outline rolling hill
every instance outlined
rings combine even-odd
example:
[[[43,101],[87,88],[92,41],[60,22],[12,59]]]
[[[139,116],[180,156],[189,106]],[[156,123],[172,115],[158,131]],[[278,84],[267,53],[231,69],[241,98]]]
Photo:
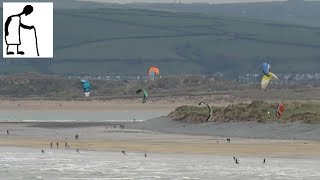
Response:
[[[255,20],[244,18],[234,18],[216,15],[212,16],[191,13],[158,11],[135,9],[101,8],[62,9],[58,8],[54,10],[54,60],[12,59],[0,61],[0,74],[8,74],[32,71],[49,74],[70,75],[74,74],[109,75],[145,75],[147,68],[152,64],[160,67],[162,75],[179,74],[211,74],[220,72],[231,77],[240,74],[259,72],[260,62],[267,61],[272,63],[274,71],[285,73],[306,72],[310,73],[318,72],[320,53],[320,36],[318,28],[288,24],[270,21]]]

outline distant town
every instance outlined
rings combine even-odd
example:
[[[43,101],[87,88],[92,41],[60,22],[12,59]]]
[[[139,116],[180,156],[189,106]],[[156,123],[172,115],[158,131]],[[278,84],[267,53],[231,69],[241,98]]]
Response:
[[[280,78],[276,81],[273,81],[274,84],[285,84],[306,83],[320,83],[320,73],[305,73],[307,74],[299,73],[292,73],[288,74],[278,74],[276,75]],[[113,75],[70,75],[66,77],[69,79],[79,79],[100,80],[128,80],[126,81],[135,80],[147,80],[149,77],[145,75]],[[227,77],[222,73],[216,73],[212,75],[208,75],[205,77],[215,77],[221,79],[233,80],[240,83],[245,83],[247,84],[260,82],[262,75],[262,74],[255,73],[249,74],[239,75],[238,77],[234,78],[231,79]],[[160,76],[157,78],[161,78],[166,76]]]

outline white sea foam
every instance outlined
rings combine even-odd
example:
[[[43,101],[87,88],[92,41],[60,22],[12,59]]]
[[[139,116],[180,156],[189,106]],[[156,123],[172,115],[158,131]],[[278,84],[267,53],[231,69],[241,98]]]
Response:
[[[78,178],[93,179],[97,178],[116,179],[214,179],[297,179],[306,179],[315,180],[320,178],[320,158],[305,159],[267,158],[267,164],[262,163],[263,158],[253,157],[239,157],[241,164],[235,164],[232,157],[204,155],[172,154],[148,154],[147,158],[144,157],[144,153],[132,153],[128,152],[126,156],[119,152],[109,152],[81,151],[78,153],[72,150],[57,150],[53,149],[46,150],[43,155],[40,150],[35,149],[0,147],[0,173],[3,177],[7,177],[15,179],[26,179]]]

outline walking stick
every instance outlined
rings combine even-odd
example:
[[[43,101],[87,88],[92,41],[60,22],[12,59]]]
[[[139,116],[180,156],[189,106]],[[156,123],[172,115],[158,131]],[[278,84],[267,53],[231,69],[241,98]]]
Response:
[[[33,30],[34,28],[35,40],[36,44],[37,56],[39,56],[39,52],[38,47],[37,36],[36,29],[34,26]]]

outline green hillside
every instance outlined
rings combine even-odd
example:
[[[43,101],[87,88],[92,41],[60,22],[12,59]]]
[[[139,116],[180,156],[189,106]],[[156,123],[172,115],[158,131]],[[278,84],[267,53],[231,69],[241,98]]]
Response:
[[[104,9],[56,9],[54,17],[55,28],[54,33],[54,61],[42,60],[41,62],[32,60],[13,60],[1,62],[0,72],[4,73],[21,72],[33,70],[40,72],[59,74],[118,74],[122,75],[129,74],[146,74],[146,69],[151,65],[160,66],[162,75],[189,73],[206,73],[223,72],[230,75],[241,73],[258,72],[259,64],[266,59],[273,64],[274,71],[281,72],[319,72],[316,67],[320,67],[320,38],[319,29],[310,27],[276,23],[267,21],[217,16],[212,17],[199,14],[181,13],[129,9]]]
[[[224,122],[251,121],[255,121],[263,123],[270,122],[299,122],[316,124],[320,123],[320,104],[318,103],[307,102],[303,103],[299,102],[285,102],[285,110],[282,116],[279,119],[276,115],[277,109],[277,103],[270,103],[262,101],[253,101],[252,103],[248,104],[243,103],[230,105],[226,107],[212,107],[213,111],[213,115],[209,121]],[[168,114],[173,120],[193,123],[197,123],[205,121],[208,115],[208,107],[183,106]]]
[[[171,76],[157,79],[153,81],[136,80],[132,81],[122,80],[91,80],[92,90],[90,98],[84,98],[81,84],[79,79],[69,79],[54,75],[44,75],[33,73],[24,73],[10,76],[0,76],[0,99],[37,99],[60,100],[99,100],[122,99],[140,99],[141,95],[135,93],[137,89],[143,88],[148,91],[148,102],[156,102],[160,101],[171,102],[183,102],[198,103],[199,101],[212,102],[227,102],[231,103],[242,102],[247,102],[253,100],[275,101],[279,99],[284,100],[316,101],[320,101],[320,86],[290,85],[281,85],[271,84],[267,93],[261,90],[259,84],[241,84],[236,82],[223,80],[218,78],[199,76]]]

